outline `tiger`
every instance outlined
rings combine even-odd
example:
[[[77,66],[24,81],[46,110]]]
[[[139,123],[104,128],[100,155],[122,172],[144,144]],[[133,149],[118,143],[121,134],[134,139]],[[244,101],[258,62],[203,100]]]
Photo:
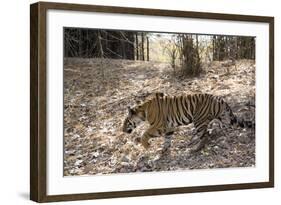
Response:
[[[208,133],[207,129],[208,125],[212,120],[217,119],[222,123],[222,117],[227,117],[230,124],[237,127],[253,127],[254,125],[252,122],[243,120],[237,118],[228,104],[224,101],[222,97],[203,93],[174,96],[166,96],[162,93],[156,93],[153,98],[133,107],[128,107],[128,114],[123,123],[123,132],[127,133],[131,133],[141,122],[146,121],[148,122],[150,126],[143,134],[140,139],[141,143],[146,150],[150,146],[149,139],[162,136],[162,135],[167,136],[173,134],[176,127],[193,123],[195,128],[195,133],[197,136],[199,143],[191,150],[195,152],[203,148],[208,138]]]

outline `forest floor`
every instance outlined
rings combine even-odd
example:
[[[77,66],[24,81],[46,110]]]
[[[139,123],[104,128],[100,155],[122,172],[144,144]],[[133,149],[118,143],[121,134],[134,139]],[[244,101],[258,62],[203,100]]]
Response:
[[[121,60],[97,59],[65,59],[64,64],[64,168],[64,176],[137,172],[216,168],[239,167],[250,167],[255,166],[255,128],[234,128],[229,126],[222,131],[215,121],[208,126],[212,137],[210,142],[199,152],[191,153],[188,144],[192,138],[193,125],[181,127],[176,131],[171,139],[171,148],[165,155],[161,152],[164,142],[164,137],[150,139],[150,149],[146,150],[134,140],[145,131],[148,123],[144,123],[130,134],[122,133],[122,125],[127,113],[127,107],[136,105],[137,101],[142,100],[149,93],[162,92],[168,95],[176,95],[201,92],[222,96],[238,117],[254,121],[255,117],[255,62],[251,60],[244,60],[236,61],[236,66],[227,67],[227,62],[214,62],[205,67],[206,71],[198,77],[186,78],[175,75],[169,64],[152,62]]]

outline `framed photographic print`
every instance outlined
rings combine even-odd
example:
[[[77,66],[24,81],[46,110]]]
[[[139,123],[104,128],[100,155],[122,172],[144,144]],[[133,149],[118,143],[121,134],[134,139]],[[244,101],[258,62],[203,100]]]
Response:
[[[31,103],[30,170],[30,196],[33,201],[44,202],[184,193],[274,187],[274,17],[133,8],[39,2],[31,5],[30,20]]]

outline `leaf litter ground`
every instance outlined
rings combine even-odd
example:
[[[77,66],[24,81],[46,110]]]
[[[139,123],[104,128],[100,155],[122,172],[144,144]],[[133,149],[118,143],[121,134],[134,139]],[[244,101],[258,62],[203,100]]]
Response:
[[[198,77],[186,78],[175,75],[172,68],[165,63],[123,60],[99,59],[85,59],[69,58],[64,60],[64,176],[138,172],[217,168],[240,167],[250,167],[255,166],[255,128],[234,128],[228,125],[224,130],[220,129],[216,120],[209,125],[209,131],[212,137],[204,149],[196,153],[191,153],[188,144],[192,139],[192,132],[194,128],[192,125],[178,128],[171,138],[171,148],[166,152],[162,153],[164,138],[155,138],[150,141],[151,147],[146,151],[135,139],[141,136],[148,126],[145,122],[131,134],[122,133],[122,124],[127,114],[127,107],[135,105],[139,101],[144,100],[149,93],[160,92],[170,95],[176,95],[201,92],[222,96],[231,106],[235,114],[242,118],[255,121],[255,66],[254,61],[248,60],[237,61],[235,66],[230,67],[224,62],[214,62],[205,67],[206,71]]]

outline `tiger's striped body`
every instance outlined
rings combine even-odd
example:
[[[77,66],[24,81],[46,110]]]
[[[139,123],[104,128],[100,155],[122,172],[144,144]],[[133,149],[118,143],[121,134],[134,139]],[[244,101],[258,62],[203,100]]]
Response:
[[[158,137],[162,135],[167,135],[173,132],[174,128],[183,125],[187,125],[193,122],[196,129],[197,134],[201,142],[198,146],[197,150],[201,149],[204,144],[208,124],[215,118],[220,119],[223,113],[227,113],[230,119],[231,124],[237,124],[244,127],[244,122],[238,122],[232,111],[226,102],[222,98],[208,94],[203,94],[185,95],[169,97],[170,96],[164,96],[160,94],[156,94],[154,98],[140,105],[133,108],[129,108],[129,115],[124,122],[123,131],[129,133],[135,128],[140,121],[149,121],[150,127],[146,130],[141,138],[142,145],[147,149],[149,145],[148,140],[153,137]]]

